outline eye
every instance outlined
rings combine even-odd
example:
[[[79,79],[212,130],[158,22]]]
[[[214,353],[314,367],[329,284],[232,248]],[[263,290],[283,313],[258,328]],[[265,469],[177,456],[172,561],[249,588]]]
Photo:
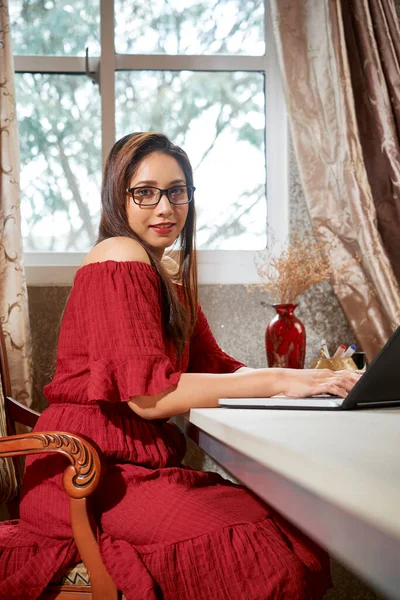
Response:
[[[174,195],[180,195],[185,193],[186,191],[186,187],[184,186],[178,186],[176,187],[170,188],[170,193]]]
[[[135,196],[139,198],[143,198],[148,197],[154,195],[154,189],[152,188],[137,188],[135,191]]]

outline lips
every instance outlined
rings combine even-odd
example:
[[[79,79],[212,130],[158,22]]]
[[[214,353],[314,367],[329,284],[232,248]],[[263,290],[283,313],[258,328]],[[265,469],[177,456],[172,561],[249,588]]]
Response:
[[[159,224],[150,226],[156,233],[161,234],[165,234],[170,233],[175,225],[175,223],[161,223]]]

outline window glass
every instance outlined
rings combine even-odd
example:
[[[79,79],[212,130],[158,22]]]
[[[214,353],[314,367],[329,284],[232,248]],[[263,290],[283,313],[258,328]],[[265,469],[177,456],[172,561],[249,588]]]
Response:
[[[14,55],[48,55],[85,56],[85,47],[89,47],[90,55],[100,55],[100,0],[69,0],[65,2],[54,0],[12,0],[9,4]]]
[[[153,0],[149,1],[125,0],[115,0],[115,45],[117,53],[152,54],[220,54],[261,55],[265,54],[264,23],[264,0]]]
[[[264,74],[256,72],[131,71],[116,72],[116,129],[118,138],[135,131],[159,131],[169,136],[173,142],[183,147],[189,156],[195,173],[197,224],[197,243],[199,248],[248,250],[266,247],[265,138],[265,111]]]
[[[266,246],[265,90],[263,73],[239,71],[124,71],[116,72],[116,133],[118,138],[130,132],[152,130],[163,132],[188,152],[195,172],[198,247],[210,249],[258,249]],[[96,240],[100,207],[101,161],[101,109],[99,88],[83,75],[17,73],[15,77],[19,134],[21,147],[21,209],[25,251],[86,251]],[[263,0],[154,0],[147,2],[132,0],[115,0],[115,44],[117,52],[169,54],[174,62],[174,54],[200,54],[262,55],[265,51]],[[13,0],[9,5],[12,25],[13,49],[15,55],[53,55],[57,70],[57,56],[83,56],[87,45],[91,56],[100,55],[100,0]]]
[[[101,135],[100,100],[98,89],[84,76],[17,73],[15,79],[18,102],[17,111],[21,160],[21,217],[25,251],[86,251],[94,242],[97,234],[100,202],[101,160]]]

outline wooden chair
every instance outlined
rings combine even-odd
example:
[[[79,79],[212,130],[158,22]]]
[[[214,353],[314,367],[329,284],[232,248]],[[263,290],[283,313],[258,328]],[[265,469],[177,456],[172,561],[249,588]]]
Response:
[[[83,562],[68,571],[60,581],[51,583],[39,598],[49,600],[61,598],[67,600],[117,600],[121,597],[101,560],[95,532],[90,524],[95,519],[89,518],[90,508],[88,500],[100,481],[101,471],[101,462],[99,451],[90,440],[77,435],[57,431],[16,434],[15,424],[19,423],[28,427],[34,427],[40,415],[12,398],[10,378],[3,332],[0,325],[0,503],[6,503],[11,518],[18,518],[18,493],[22,480],[22,471],[18,457],[32,454],[54,452],[60,453],[69,459],[70,465],[66,467],[63,476],[64,489],[70,498],[70,512],[73,535],[79,552]]]

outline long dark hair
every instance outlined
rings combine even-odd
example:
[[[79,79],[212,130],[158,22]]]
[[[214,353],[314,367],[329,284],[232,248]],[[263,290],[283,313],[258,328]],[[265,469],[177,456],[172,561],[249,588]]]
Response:
[[[161,281],[163,319],[167,335],[173,342],[179,356],[182,352],[185,344],[193,331],[197,315],[197,264],[195,246],[195,214],[194,199],[189,203],[187,219],[180,234],[179,269],[176,278],[182,284],[183,304],[170,277],[153,251],[129,226],[126,208],[126,191],[133,176],[142,160],[151,153],[158,152],[171,156],[177,161],[184,173],[187,185],[193,185],[193,171],[187,154],[179,147],[175,145],[162,133],[135,133],[127,135],[115,143],[108,156],[104,173],[101,196],[102,210],[97,243],[112,237],[123,236],[135,239],[144,247],[150,258],[151,263],[157,271]]]

